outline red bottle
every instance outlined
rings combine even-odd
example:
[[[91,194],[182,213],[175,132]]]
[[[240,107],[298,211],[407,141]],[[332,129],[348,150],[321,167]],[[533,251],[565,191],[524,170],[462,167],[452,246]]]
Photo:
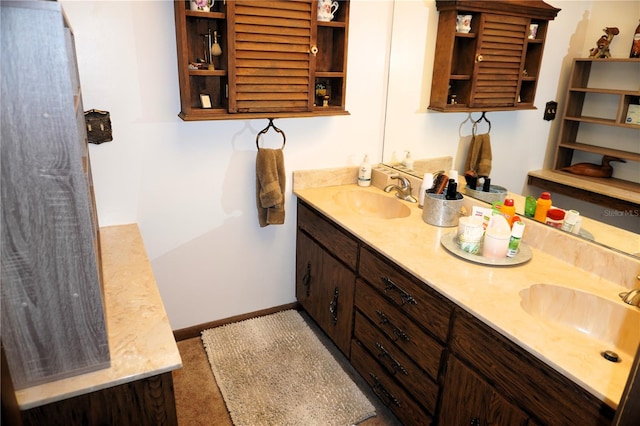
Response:
[[[634,35],[630,52],[630,58],[640,58],[640,24],[639,24],[636,29]]]

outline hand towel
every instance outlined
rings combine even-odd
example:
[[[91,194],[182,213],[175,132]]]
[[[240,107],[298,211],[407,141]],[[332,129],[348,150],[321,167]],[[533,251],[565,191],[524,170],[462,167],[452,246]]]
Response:
[[[465,165],[465,173],[472,172],[477,176],[489,176],[492,168],[492,156],[490,138],[488,133],[473,136],[469,149]]]
[[[284,200],[284,195],[286,184],[283,153],[282,149],[269,149],[259,148],[256,159],[256,198],[258,213],[260,227],[265,227],[271,224],[283,224],[285,219]]]

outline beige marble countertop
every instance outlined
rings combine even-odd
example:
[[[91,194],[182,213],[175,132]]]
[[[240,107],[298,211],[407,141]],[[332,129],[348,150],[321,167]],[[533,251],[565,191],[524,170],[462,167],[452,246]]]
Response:
[[[626,289],[616,278],[604,273],[575,266],[570,260],[578,258],[586,265],[599,264],[599,270],[616,269],[617,256],[589,259],[588,250],[579,250],[581,254],[571,254],[562,259],[540,249],[550,239],[532,235],[535,231],[525,231],[524,243],[528,241],[533,253],[532,260],[522,265],[507,267],[493,267],[470,262],[454,256],[441,245],[440,240],[445,233],[455,232],[456,228],[441,228],[427,224],[422,219],[422,210],[410,203],[411,215],[400,219],[385,219],[363,216],[336,202],[333,195],[342,190],[368,191],[386,194],[376,187],[361,188],[354,184],[318,187],[309,187],[308,183],[295,187],[296,172],[294,176],[294,193],[361,239],[447,297],[458,305],[530,352],[552,368],[569,378],[615,409],[623,392],[634,356],[622,356],[621,363],[612,363],[603,359],[600,353],[607,349],[607,345],[589,338],[574,330],[534,318],[522,309],[519,292],[534,284],[547,283],[586,291],[621,304],[618,294]],[[640,269],[640,262],[624,260],[626,271],[634,271],[628,282],[633,283]],[[559,244],[586,244],[568,234],[563,243],[555,239],[551,241],[556,248]],[[297,174],[299,181],[305,181],[308,177]],[[565,246],[561,251],[577,251]],[[640,324],[635,324],[635,331],[640,330]],[[342,181],[349,181],[349,175]]]
[[[57,401],[168,372],[182,367],[182,361],[153,274],[137,224],[129,224],[100,228],[101,249],[108,337],[112,365],[108,368],[16,391],[17,401],[21,411]]]

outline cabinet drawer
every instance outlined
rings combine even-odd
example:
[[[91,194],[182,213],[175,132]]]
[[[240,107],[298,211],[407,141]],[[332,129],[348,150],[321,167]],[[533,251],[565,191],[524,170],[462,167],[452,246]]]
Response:
[[[361,277],[368,281],[372,286],[384,294],[386,299],[415,320],[435,336],[442,341],[446,341],[452,309],[452,304],[447,300],[393,264],[379,257],[367,248],[362,248],[360,255],[359,271]]]
[[[450,346],[451,351],[472,366],[473,370],[487,378],[487,382],[491,383],[499,393],[516,402],[544,424],[567,425],[610,425],[614,414],[614,410],[562,375],[549,367],[527,352],[464,311],[456,310]]]
[[[357,340],[353,340],[351,351],[351,363],[371,387],[387,407],[401,420],[403,424],[412,425],[430,425],[432,421],[431,416],[418,405],[384,370]]]
[[[352,238],[338,228],[333,224],[322,218],[311,209],[302,203],[298,202],[297,218],[298,222],[298,227],[306,232],[335,256],[353,270],[355,270],[357,265],[358,245],[357,241]]]
[[[378,362],[388,374],[395,377],[413,397],[423,405],[430,412],[434,414],[438,395],[438,385],[431,379],[405,354],[364,316],[360,313],[356,313],[354,333],[356,338],[370,353],[376,357]]]
[[[409,357],[433,379],[437,381],[443,350],[443,346],[424,332],[410,319],[385,299],[375,290],[359,278],[356,282],[356,308],[362,312],[372,323],[376,324],[378,329],[382,333],[398,347],[404,351]]]

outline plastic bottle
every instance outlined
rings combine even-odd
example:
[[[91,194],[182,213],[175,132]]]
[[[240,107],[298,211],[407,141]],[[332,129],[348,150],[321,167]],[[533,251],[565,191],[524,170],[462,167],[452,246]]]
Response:
[[[630,58],[640,58],[640,24],[639,24],[636,29],[634,35],[630,52]]]
[[[551,194],[548,192],[543,192],[536,202],[536,208],[534,218],[537,221],[544,223],[546,222],[547,212],[552,205]]]
[[[566,212],[565,218],[563,223],[561,229],[568,232],[573,232],[574,229],[580,217],[578,211],[574,210],[570,210]]]
[[[430,189],[434,186],[434,178],[432,173],[425,173],[422,182],[419,193],[419,200],[418,204],[419,208],[422,208],[424,204],[424,200],[426,191]]]
[[[457,198],[457,184],[455,180],[453,179],[449,179],[445,196],[446,201],[447,200],[456,200]]]
[[[402,164],[405,168],[413,170],[414,165],[414,161],[413,159],[410,151],[407,151],[404,159],[402,162]]]
[[[513,224],[510,237],[507,253],[507,257],[512,257],[516,256],[518,252],[521,239],[523,235],[525,224],[521,221],[515,221]]]
[[[547,217],[545,223],[550,226],[556,227],[557,228],[561,228],[565,217],[565,211],[561,209],[554,208],[547,210]]]
[[[500,207],[500,212],[507,220],[510,226],[513,226],[514,219],[516,214],[515,204],[513,199],[506,198]]]
[[[360,166],[358,176],[358,185],[362,187],[368,187],[371,183],[371,179],[372,169],[368,159],[368,155],[365,155],[363,161]]]
[[[536,201],[535,197],[527,196],[525,200],[525,207],[524,212],[526,217],[533,218],[535,215],[536,205]]]

